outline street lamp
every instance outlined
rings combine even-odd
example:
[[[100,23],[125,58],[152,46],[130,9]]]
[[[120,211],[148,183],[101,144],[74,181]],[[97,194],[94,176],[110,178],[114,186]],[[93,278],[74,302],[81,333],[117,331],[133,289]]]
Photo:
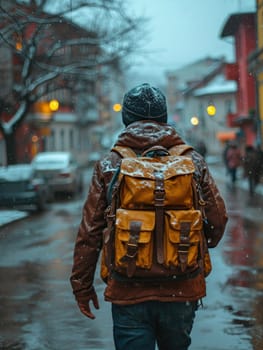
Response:
[[[211,102],[209,102],[207,108],[206,107],[207,114],[211,117],[215,116],[216,112],[216,108],[214,104]]]
[[[34,104],[34,109],[36,113],[38,113],[41,120],[49,121],[51,117],[53,112],[55,112],[59,109],[60,105],[58,100],[54,99],[53,99],[49,101],[39,101]]]
[[[51,99],[53,100],[50,100],[49,105],[50,110],[53,112],[57,111],[59,108],[59,101],[55,99]]]
[[[190,121],[193,126],[197,126],[199,124],[199,120],[197,116],[193,116],[190,120]]]

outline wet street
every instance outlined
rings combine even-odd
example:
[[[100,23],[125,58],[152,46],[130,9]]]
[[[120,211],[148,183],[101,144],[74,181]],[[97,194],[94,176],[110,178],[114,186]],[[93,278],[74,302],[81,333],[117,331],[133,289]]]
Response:
[[[218,184],[226,201],[229,217],[225,235],[218,247],[210,251],[213,264],[213,271],[207,279],[207,297],[203,300],[204,308],[198,311],[193,331],[193,338],[191,350],[225,350],[229,349],[248,350],[258,350],[263,349],[263,253],[262,249],[263,243],[263,217],[262,213],[263,203],[263,197],[257,196],[250,198],[247,192],[237,188],[232,188],[228,183],[218,180]]]
[[[80,313],[73,297],[69,281],[75,237],[80,220],[82,207],[85,195],[73,200],[57,199],[44,214],[36,214],[26,219],[0,228],[1,249],[0,256],[0,330],[0,349],[24,350],[94,350],[113,350],[110,304],[103,302],[104,284],[97,275],[95,284],[100,300],[101,309],[95,312],[96,320],[91,321]],[[213,270],[207,281],[207,296],[203,301],[204,306],[197,313],[192,336],[192,344],[189,350],[263,350],[263,218],[263,197],[257,196],[250,198],[247,192],[238,188],[233,189],[219,176],[218,184],[226,201],[229,215],[229,220],[224,238],[216,249],[211,250]]]

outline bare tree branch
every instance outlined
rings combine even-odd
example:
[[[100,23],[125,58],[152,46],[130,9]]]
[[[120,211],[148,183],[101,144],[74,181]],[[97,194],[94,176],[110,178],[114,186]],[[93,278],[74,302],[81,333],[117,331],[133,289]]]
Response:
[[[138,52],[146,35],[138,35],[142,30],[144,19],[131,16],[127,10],[128,1],[118,0],[26,0],[22,1],[16,0],[14,7],[12,2],[3,2],[0,6],[0,45],[9,49],[12,53],[12,59],[16,62],[14,66],[14,81],[12,86],[8,80],[1,83],[7,85],[0,94],[0,98],[2,102],[0,113],[0,130],[4,136],[12,134],[25,118],[29,110],[37,100],[46,97],[48,93],[60,90],[63,84],[63,90],[67,89],[71,91],[84,88],[86,81],[94,81],[105,77],[103,68],[109,67],[120,72],[123,65],[131,54]],[[6,110],[13,112],[8,121],[2,116]],[[9,107],[11,102],[13,108]]]

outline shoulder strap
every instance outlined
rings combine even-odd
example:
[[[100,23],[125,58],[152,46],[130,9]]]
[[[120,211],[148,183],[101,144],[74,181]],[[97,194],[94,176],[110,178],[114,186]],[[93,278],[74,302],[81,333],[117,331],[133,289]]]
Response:
[[[123,146],[114,146],[111,150],[116,152],[117,153],[123,158],[136,158],[137,156],[136,154],[131,148]]]
[[[119,182],[118,180],[120,172],[120,167],[119,165],[113,176],[111,180],[107,191],[107,196],[106,194],[108,204],[110,204],[113,197],[114,191]],[[123,146],[115,146],[110,150],[115,152],[122,158],[136,158],[137,156],[136,154],[131,148]]]
[[[169,148],[169,152],[170,154],[175,156],[182,155],[186,153],[188,152],[186,151],[193,150],[193,147],[189,145],[185,144],[180,144],[182,145],[171,146],[173,147]]]

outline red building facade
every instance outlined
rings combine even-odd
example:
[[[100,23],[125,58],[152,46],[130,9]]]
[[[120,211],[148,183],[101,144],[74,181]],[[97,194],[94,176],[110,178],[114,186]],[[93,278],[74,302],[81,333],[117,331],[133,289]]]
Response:
[[[237,81],[237,94],[236,99],[237,109],[237,113],[228,116],[228,122],[229,126],[240,127],[240,137],[242,137],[245,145],[255,145],[257,132],[256,129],[257,122],[256,109],[256,82],[254,77],[250,72],[248,68],[248,56],[256,49],[256,26],[255,13],[241,13],[231,15],[227,20],[223,28],[221,35],[222,38],[233,36],[234,42],[236,62],[232,64],[227,64],[225,74],[227,79]]]

